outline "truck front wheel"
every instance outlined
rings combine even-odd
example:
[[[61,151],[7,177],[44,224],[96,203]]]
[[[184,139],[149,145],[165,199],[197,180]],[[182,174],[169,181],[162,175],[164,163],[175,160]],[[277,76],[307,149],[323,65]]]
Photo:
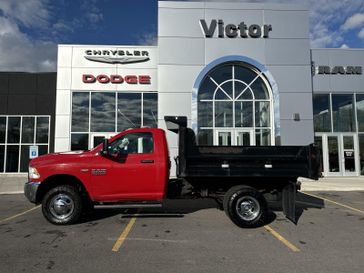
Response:
[[[225,212],[230,219],[237,225],[244,228],[256,227],[260,226],[264,224],[264,217],[267,205],[265,199],[261,193],[255,189],[251,187],[245,186],[235,186],[226,192],[224,199],[224,208]]]
[[[82,211],[82,200],[78,191],[75,187],[68,185],[61,185],[53,188],[48,191],[45,195],[42,202],[42,210],[43,214],[48,221],[53,224],[61,225],[72,224],[76,222],[80,218]]]

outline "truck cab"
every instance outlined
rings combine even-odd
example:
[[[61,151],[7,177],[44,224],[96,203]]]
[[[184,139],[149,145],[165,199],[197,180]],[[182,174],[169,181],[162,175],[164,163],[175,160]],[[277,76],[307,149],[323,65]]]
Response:
[[[151,128],[127,129],[89,151],[77,151],[51,154],[38,157],[30,162],[29,169],[29,180],[25,185],[25,194],[32,203],[43,203],[43,212],[48,220],[57,223],[69,223],[73,221],[70,216],[69,222],[64,215],[64,211],[73,212],[76,206],[85,206],[89,203],[115,203],[131,201],[161,201],[165,196],[169,173],[169,159],[167,143],[164,130]],[[75,195],[80,195],[80,198],[73,199]]]

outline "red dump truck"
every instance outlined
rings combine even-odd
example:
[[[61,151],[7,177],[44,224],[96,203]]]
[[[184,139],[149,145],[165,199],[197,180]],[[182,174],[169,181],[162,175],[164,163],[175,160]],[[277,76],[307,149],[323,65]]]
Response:
[[[320,157],[318,149],[314,145],[298,146],[202,146],[196,145],[194,132],[187,125],[187,117],[169,116],[165,117],[168,129],[178,134],[179,141],[178,156],[174,159],[176,163],[176,178],[171,179],[169,173],[171,165],[165,131],[155,128],[140,128],[126,130],[105,141],[90,151],[76,151],[44,155],[32,160],[29,165],[29,179],[25,186],[25,194],[29,201],[38,204],[42,204],[42,211],[46,219],[53,224],[71,224],[77,222],[84,211],[92,208],[149,207],[162,206],[164,198],[214,198],[217,204],[235,224],[241,227],[252,227],[262,225],[271,201],[281,202],[283,211],[290,221],[296,222],[295,207],[295,198],[298,187],[297,177],[316,179],[320,176]]]

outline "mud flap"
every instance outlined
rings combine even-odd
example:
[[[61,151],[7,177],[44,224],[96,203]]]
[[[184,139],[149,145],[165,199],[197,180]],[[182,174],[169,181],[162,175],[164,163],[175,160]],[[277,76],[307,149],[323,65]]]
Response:
[[[296,211],[296,195],[297,189],[296,184],[295,182],[291,182],[283,188],[282,197],[282,204],[283,212],[285,215],[287,219],[288,219],[295,224],[297,224]]]

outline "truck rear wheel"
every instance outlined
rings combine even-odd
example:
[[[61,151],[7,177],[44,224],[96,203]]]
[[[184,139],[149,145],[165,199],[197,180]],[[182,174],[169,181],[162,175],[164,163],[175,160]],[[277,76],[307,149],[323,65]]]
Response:
[[[80,218],[82,211],[82,200],[80,195],[78,191],[75,187],[68,185],[61,185],[53,188],[48,191],[45,195],[42,202],[42,210],[43,214],[48,221],[53,224],[61,225],[72,224],[76,222]]]
[[[264,217],[267,206],[266,205],[266,201],[262,194],[254,188],[246,186],[235,186],[226,192],[224,199],[224,208],[225,212],[230,219],[237,225],[244,228],[256,227],[260,226],[264,224]]]

